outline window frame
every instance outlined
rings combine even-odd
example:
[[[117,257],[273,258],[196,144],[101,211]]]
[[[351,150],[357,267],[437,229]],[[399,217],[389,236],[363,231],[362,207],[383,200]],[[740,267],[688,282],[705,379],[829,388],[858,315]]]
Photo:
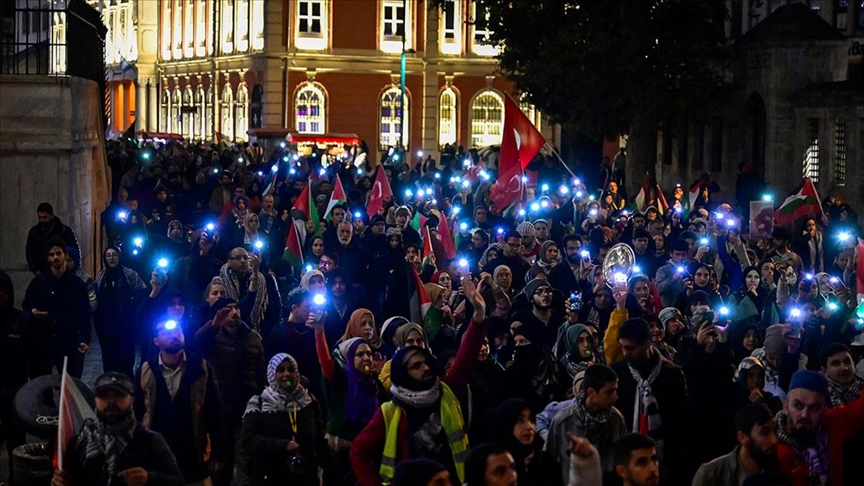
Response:
[[[307,50],[323,50],[328,47],[329,25],[329,12],[330,2],[327,0],[298,0],[296,4],[296,9],[294,27],[295,44],[298,49]],[[320,5],[320,17],[319,22],[320,32],[316,33],[301,30],[301,22],[304,18],[313,19],[317,18],[311,13],[313,5]],[[303,4],[308,5],[309,11],[305,16],[301,15],[301,8]]]
[[[451,86],[445,86],[439,94],[438,113],[438,144],[441,149],[448,143],[454,146],[458,143],[459,133],[458,127],[459,115],[459,96],[455,89]],[[452,105],[447,107],[453,111],[451,119],[448,123],[451,125],[452,133],[452,137],[444,128],[445,121],[443,112],[445,108],[444,103],[444,97],[451,94],[453,99]],[[444,139],[446,133],[448,138]]]
[[[323,86],[319,83],[311,81],[307,81],[299,85],[295,90],[293,101],[294,128],[298,133],[307,134],[322,134],[327,132],[327,93]],[[318,96],[320,100],[318,115],[309,115],[301,116],[299,113],[300,101],[300,97],[307,93]],[[310,127],[317,122],[319,128],[313,131]],[[307,101],[306,107],[311,111],[313,105]],[[305,123],[305,129],[301,129],[300,123]]]
[[[379,149],[386,150],[391,147],[395,147],[398,149],[400,144],[404,149],[408,147],[408,142],[410,138],[410,92],[405,87],[405,104],[401,107],[404,114],[400,119],[398,110],[401,96],[401,88],[399,84],[392,84],[380,92],[378,99],[378,121]],[[385,97],[392,94],[394,96],[392,104],[385,107]],[[385,118],[383,111],[386,108],[390,108],[395,113]],[[385,125],[390,127],[392,130],[386,134],[384,132]],[[401,127],[400,122],[404,122]],[[399,130],[395,129],[397,126]]]
[[[486,27],[478,30],[478,0],[473,0],[472,5],[472,17],[470,37],[471,52],[479,56],[485,56],[489,57],[497,55],[500,51],[495,45],[487,44],[477,41],[478,34],[481,34],[486,40],[490,40],[492,32],[488,25],[490,18],[490,12],[488,8],[484,9],[484,15]]]
[[[439,51],[441,54],[458,55],[462,53],[462,9],[461,0],[447,0],[442,4],[439,22],[440,27],[439,36]],[[453,19],[453,28],[448,30],[447,23],[447,17],[448,13],[452,13]],[[448,40],[446,36],[452,31],[453,38]]]
[[[399,22],[395,20],[388,21],[386,15],[388,8],[397,9],[405,8],[404,17],[402,22],[405,35],[405,41],[404,45],[406,50],[413,48],[414,13],[413,2],[408,1],[403,5],[402,0],[380,0],[379,19],[378,34],[380,50],[387,53],[397,54],[401,54],[403,50],[402,36],[397,34],[385,36],[385,24],[392,23],[397,26]]]
[[[471,101],[470,106],[470,144],[471,148],[480,148],[497,145],[500,145],[502,141],[504,124],[504,112],[505,108],[503,95],[494,89],[489,88],[477,92]],[[489,119],[480,119],[477,115],[477,110],[485,110],[487,116],[491,113],[494,107],[490,105],[486,106],[477,106],[478,102],[487,97],[497,102],[500,115],[499,120]],[[478,133],[478,126],[483,128],[482,133]],[[497,126],[497,134],[491,129]]]

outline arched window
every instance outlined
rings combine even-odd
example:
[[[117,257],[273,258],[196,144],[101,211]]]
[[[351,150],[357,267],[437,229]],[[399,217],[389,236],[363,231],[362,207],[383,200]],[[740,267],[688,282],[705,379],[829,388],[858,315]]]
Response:
[[[491,90],[486,90],[476,96],[471,105],[471,147],[483,147],[500,144],[502,139],[504,105],[502,97],[497,93]]]
[[[187,86],[183,93],[183,104],[181,108],[181,114],[183,133],[184,137],[188,140],[193,140],[195,136],[195,113],[187,110],[194,107],[194,102],[191,87],[187,85]]]
[[[221,101],[221,119],[220,132],[226,139],[232,141],[235,139],[234,126],[234,112],[233,91],[229,83],[226,82],[222,92]]]
[[[441,93],[439,99],[439,145],[442,147],[448,144],[455,144],[457,140],[457,94],[451,87],[447,87]]]
[[[380,101],[380,148],[385,149],[392,147],[407,146],[409,118],[409,106],[410,104],[407,89],[405,95],[405,106],[400,110],[402,91],[398,85],[392,85],[381,94]]]
[[[167,88],[162,91],[162,96],[160,110],[160,119],[159,130],[170,134],[172,130],[170,113],[171,107],[171,99],[170,92]]]
[[[201,129],[202,139],[207,140],[213,140],[213,132],[212,134],[214,118],[215,106],[213,98],[213,89],[212,86],[204,92],[204,101],[202,109],[203,116],[202,119],[202,125]]]
[[[170,133],[182,134],[183,127],[181,121],[182,92],[175,81],[175,88],[173,92],[171,106],[171,124],[173,129]]]
[[[205,140],[207,131],[205,128],[204,114],[206,110],[205,101],[205,96],[203,86],[199,85],[195,93],[194,102],[195,106],[194,123],[195,128],[194,129],[200,139]]]
[[[294,100],[295,120],[295,127],[297,131],[301,133],[319,134],[326,132],[326,94],[319,84],[310,82],[306,82],[297,89]]]
[[[249,103],[248,90],[244,82],[238,88],[236,107],[236,133],[235,135],[238,140],[248,141],[249,117]]]

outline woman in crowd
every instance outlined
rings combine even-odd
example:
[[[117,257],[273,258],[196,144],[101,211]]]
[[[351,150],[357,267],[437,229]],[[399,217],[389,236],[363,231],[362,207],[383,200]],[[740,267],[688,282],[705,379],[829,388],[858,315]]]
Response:
[[[553,458],[544,451],[544,441],[536,432],[536,425],[534,419],[534,414],[526,401],[519,399],[509,399],[500,404],[495,411],[495,424],[498,431],[498,442],[505,446],[513,457],[519,486],[532,486],[537,485],[554,486],[563,484],[559,465]]]
[[[259,395],[251,397],[243,417],[240,442],[248,462],[247,469],[253,484],[265,486],[291,484],[305,486],[320,485],[318,467],[326,467],[330,462],[330,453],[325,437],[325,431],[319,403],[301,383],[301,375],[295,359],[288,354],[278,353],[270,361],[267,368],[268,387]]]
[[[536,263],[547,273],[553,268],[561,262],[558,245],[553,240],[546,240],[541,246],[539,254],[540,257]]]

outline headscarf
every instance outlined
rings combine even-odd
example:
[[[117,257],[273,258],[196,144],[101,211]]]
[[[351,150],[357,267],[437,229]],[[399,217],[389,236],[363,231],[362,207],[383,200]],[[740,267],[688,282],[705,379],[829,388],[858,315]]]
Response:
[[[309,287],[311,278],[314,276],[320,276],[323,280],[327,281],[323,273],[316,269],[308,271],[301,277],[300,287],[307,290],[311,290]]]
[[[491,250],[494,250],[500,257],[503,246],[499,243],[491,243],[487,249],[483,253],[479,260],[478,264],[480,268],[484,268],[490,261],[488,257]]]
[[[516,424],[520,420],[522,413],[526,410],[531,410],[529,403],[524,400],[517,398],[511,398],[500,403],[494,411],[494,417],[497,431],[499,436],[497,441],[506,447],[509,452],[514,456],[514,459],[517,464],[523,464],[526,457],[531,454],[533,448],[533,444],[525,445],[520,442],[515,436],[513,432]]]
[[[364,339],[355,337],[342,342],[338,347],[338,352],[344,359],[344,368],[346,372],[348,388],[343,415],[344,420],[367,423],[372,419],[379,406],[377,398],[376,377],[356,369],[354,365],[354,358],[359,345],[364,344],[371,345]]]
[[[428,338],[424,329],[418,324],[410,322],[399,327],[394,334],[394,338],[399,348],[404,348],[406,340],[411,331],[417,330],[422,336],[428,348],[429,345]]]
[[[579,336],[586,331],[593,342],[594,336],[588,327],[583,324],[575,324],[566,329],[564,336],[564,343],[568,359],[568,362],[579,362],[584,360],[578,350],[578,342]]]
[[[296,360],[286,353],[277,353],[269,362],[267,368],[267,377],[269,385],[260,395],[251,397],[247,404],[244,416],[249,413],[276,413],[301,410],[312,403],[312,397],[300,383],[295,384],[293,389],[289,390],[278,386],[275,376],[277,368],[286,360],[290,361],[295,369],[299,370]]]
[[[552,240],[546,240],[541,246],[537,263],[547,271],[553,267],[561,262],[561,258],[560,249],[557,243]],[[559,253],[558,257],[554,260],[547,260],[546,255],[547,251],[552,245],[559,249]]]
[[[507,265],[499,265],[494,269],[493,274],[493,282],[497,285],[505,289],[506,290],[510,290],[510,287],[504,287],[499,281],[500,272],[504,269],[506,269],[511,272],[511,287],[512,285],[512,272]]]
[[[258,218],[257,214],[250,211],[246,213],[243,219],[244,239],[244,244],[253,244],[259,235],[260,225],[260,218],[259,221],[259,230],[252,232],[249,228],[250,219],[253,217]]]
[[[395,353],[396,347],[394,344],[395,334],[398,329],[409,322],[406,318],[399,316],[395,316],[385,320],[381,328],[380,345],[379,351],[385,356],[389,358]]]
[[[350,317],[344,333],[341,339],[344,343],[354,338],[361,338],[361,333],[362,319],[364,315],[370,315],[373,320],[372,324],[373,330],[373,338],[369,343],[372,348],[376,348],[380,346],[381,343],[378,329],[375,325],[373,313],[369,309],[361,308],[353,312]]]
[[[433,305],[436,301],[446,290],[444,287],[436,283],[428,283],[423,285],[428,294]]]
[[[435,271],[437,272],[433,273],[430,279],[429,283],[435,284],[440,286],[439,282],[440,276],[444,274],[446,272],[442,271]]]

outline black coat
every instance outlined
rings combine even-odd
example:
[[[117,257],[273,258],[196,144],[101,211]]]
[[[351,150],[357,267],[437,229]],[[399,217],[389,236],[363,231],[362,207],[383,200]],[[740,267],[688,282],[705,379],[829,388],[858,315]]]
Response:
[[[324,436],[325,430],[320,408],[314,397],[312,403],[297,411],[296,418],[297,434],[293,433],[289,413],[273,413],[251,412],[244,415],[240,436],[240,442],[247,465],[247,471],[255,485],[290,485],[307,486],[318,485],[318,466],[326,468],[330,461],[329,449]],[[305,471],[294,473],[288,468],[292,455],[288,450],[288,444],[292,439],[300,445],[299,454],[307,461]]]
[[[70,227],[63,224],[59,218],[55,216],[53,221],[47,225],[38,224],[32,227],[28,234],[25,250],[28,267],[32,273],[48,271],[47,254],[48,249],[47,244],[53,239],[58,238],[65,242],[66,247],[72,247],[81,252],[76,235]]]
[[[132,440],[120,455],[117,464],[117,470],[121,471],[139,466],[148,472],[148,485],[159,486],[183,486],[185,482],[174,455],[162,436],[158,433],[149,431],[139,424],[136,428]],[[93,461],[85,466],[82,463],[85,452],[77,437],[73,437],[64,457],[64,470],[68,471],[71,476],[73,486],[86,486],[95,485],[118,486],[126,484],[122,479],[114,478],[108,478],[103,468],[104,461]]]
[[[41,348],[65,353],[77,348],[80,343],[90,343],[91,321],[90,301],[86,284],[72,272],[68,271],[58,278],[50,271],[34,277],[27,289],[22,306],[24,312],[29,314],[34,308],[49,312],[47,317],[33,318],[40,344],[48,346]]]

